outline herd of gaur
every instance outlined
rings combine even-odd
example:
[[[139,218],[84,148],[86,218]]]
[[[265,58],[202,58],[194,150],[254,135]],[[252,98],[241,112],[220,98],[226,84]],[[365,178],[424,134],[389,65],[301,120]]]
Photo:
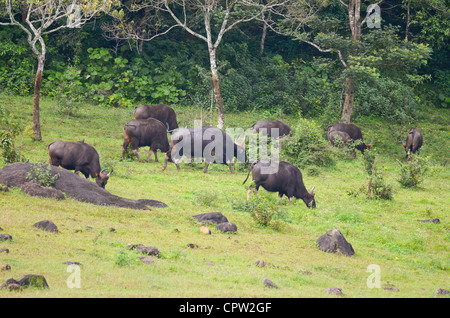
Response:
[[[207,173],[209,163],[220,163],[229,165],[230,173],[234,173],[231,163],[234,158],[238,158],[243,162],[248,162],[245,147],[245,138],[241,144],[237,144],[225,131],[216,127],[203,126],[202,129],[184,128],[182,133],[186,133],[186,129],[191,136],[191,154],[183,153],[183,149],[177,149],[177,144],[182,140],[182,136],[175,137],[181,130],[178,125],[175,111],[170,106],[163,104],[156,105],[140,105],[135,108],[135,119],[126,123],[123,130],[124,138],[122,149],[123,160],[127,149],[130,144],[132,151],[139,161],[142,161],[138,153],[140,147],[149,147],[149,153],[147,161],[149,162],[153,153],[157,163],[157,150],[166,153],[162,170],[166,169],[168,161],[173,162],[180,171],[179,161],[173,158],[174,153],[178,151],[178,155],[192,158],[199,153],[194,153],[194,143],[202,144],[201,155],[205,159],[205,149],[213,141],[204,137],[205,130],[209,129],[223,137],[223,147],[232,145],[234,151],[221,151],[223,156],[222,160],[205,160],[204,172]],[[265,161],[258,161],[251,164],[245,183],[251,171],[254,184],[248,188],[247,200],[250,196],[254,185],[257,192],[261,186],[269,192],[277,192],[280,198],[284,195],[290,200],[294,198],[303,200],[307,207],[315,208],[314,187],[309,191],[305,188],[300,170],[292,164],[286,161],[277,162],[277,170],[270,174],[262,172],[272,163]],[[48,149],[51,165],[58,166],[71,170],[78,174],[81,172],[86,178],[92,177],[100,187],[105,188],[112,171],[108,172],[101,168],[98,153],[95,148],[82,140],[77,142],[63,141],[56,141],[49,144]],[[371,144],[365,144],[362,133],[360,128],[354,124],[336,123],[328,127],[328,139],[332,145],[336,145],[336,140],[343,144],[356,142],[355,148],[363,153],[366,149],[370,149]],[[278,120],[270,121],[260,120],[251,127],[254,133],[267,132],[267,136],[271,137],[272,128],[278,129],[278,136],[282,137],[291,134],[291,128],[286,124]],[[402,143],[405,149],[407,160],[422,147],[423,138],[420,129],[416,126],[409,131],[406,139]],[[167,134],[173,135],[170,141]]]

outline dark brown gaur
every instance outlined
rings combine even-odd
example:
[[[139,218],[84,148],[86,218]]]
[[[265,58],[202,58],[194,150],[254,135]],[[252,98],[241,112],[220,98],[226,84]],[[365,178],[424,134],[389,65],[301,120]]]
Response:
[[[423,143],[423,136],[420,130],[416,125],[415,127],[410,129],[410,132],[409,130],[406,140],[406,144],[404,140],[404,138],[402,142],[404,149],[405,147],[406,155],[406,159],[410,160],[411,159],[411,155],[414,154],[419,151]]]
[[[356,144],[355,148],[359,150],[362,153],[364,153],[364,150],[369,149],[369,151],[372,145],[372,140],[370,144],[365,144],[364,141],[361,129],[356,125],[352,123],[346,124],[348,123],[337,123],[332,125],[328,126],[328,134],[329,134],[334,131],[338,131],[346,133],[353,141],[358,143],[360,144]]]
[[[152,151],[155,157],[155,162],[158,162],[157,153],[157,149],[166,153],[169,149],[169,145],[166,128],[163,123],[156,119],[152,118],[146,119],[137,119],[127,122],[124,126],[124,142],[122,148],[122,159],[124,159],[126,149],[130,143],[133,152],[140,162],[142,161],[138,153],[138,148],[148,146],[149,148],[149,153],[147,162],[150,162]]]
[[[158,104],[156,105],[140,105],[135,108],[135,119],[141,119],[154,118],[162,122],[166,127],[167,131],[171,132],[179,127],[178,125],[175,111],[169,106],[165,104]]]
[[[173,132],[170,144],[169,151],[166,152],[164,165],[162,171],[166,169],[168,161],[175,163],[178,171],[181,171],[179,163],[182,157],[185,156],[189,158],[205,158],[205,164],[204,173],[207,173],[209,164],[214,163],[227,164],[231,173],[235,173],[231,164],[234,157],[238,158],[241,162],[247,162],[247,159],[244,144],[245,146],[245,137],[241,145],[237,144],[228,134],[222,130],[216,127],[206,126],[199,128],[187,128],[179,129]],[[207,153],[213,142],[217,142],[222,154],[221,158],[219,155],[220,151],[213,148],[210,153]],[[184,137],[190,136],[190,153],[187,152],[185,148],[188,142],[183,140]],[[211,138],[206,137],[208,133],[212,135]],[[218,140],[214,140],[215,136],[220,136]]]
[[[101,169],[98,153],[94,147],[84,142],[84,140],[78,142],[56,141],[49,144],[48,149],[50,159],[49,160],[50,164],[54,166],[60,166],[68,170],[74,170],[75,173],[79,174],[80,172],[87,178],[91,177],[96,179],[96,184],[105,189],[105,187],[113,170],[106,174],[106,169]]]
[[[280,137],[291,134],[291,128],[287,124],[283,122],[278,120],[268,121],[264,120],[260,120],[255,123],[251,127],[254,133],[259,133],[259,132],[267,134],[268,137],[272,137],[272,129],[278,129],[278,136]]]
[[[303,182],[302,174],[298,168],[289,162],[283,161],[278,162],[264,161],[259,161],[252,164],[249,168],[249,173],[243,183],[244,185],[251,172],[256,190],[257,192],[260,186],[270,192],[277,192],[280,199],[284,194],[291,201],[293,196],[297,199],[302,199],[308,208],[315,208],[316,206],[314,190],[315,186],[308,192]],[[250,197],[253,186],[249,186],[247,194],[247,201]]]

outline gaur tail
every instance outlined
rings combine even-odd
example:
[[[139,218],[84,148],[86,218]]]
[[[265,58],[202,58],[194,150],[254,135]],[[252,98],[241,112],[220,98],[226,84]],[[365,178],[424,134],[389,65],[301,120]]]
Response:
[[[244,184],[245,184],[249,176],[251,170],[250,168],[247,176],[243,183]]]

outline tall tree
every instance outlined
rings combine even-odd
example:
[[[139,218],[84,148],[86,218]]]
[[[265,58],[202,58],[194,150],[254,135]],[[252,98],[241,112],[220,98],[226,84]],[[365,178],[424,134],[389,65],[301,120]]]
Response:
[[[343,67],[342,75],[344,84],[344,102],[342,108],[341,121],[349,123],[354,109],[355,92],[358,82],[376,80],[382,75],[402,82],[403,78],[417,82],[422,81],[427,77],[417,75],[417,69],[426,62],[430,55],[431,51],[426,45],[409,41],[402,41],[398,36],[398,28],[388,26],[381,28],[381,10],[380,5],[383,0],[373,3],[367,2],[362,11],[362,0],[337,0],[330,2],[333,9],[331,13],[320,10],[328,5],[328,1],[315,0],[317,5],[313,6],[314,1],[305,2],[301,1],[290,3],[288,7],[272,14],[277,18],[265,22],[276,32],[291,36],[300,41],[310,44],[321,52],[335,54]],[[345,13],[347,27],[342,28],[342,16],[337,15],[335,10]],[[363,25],[367,27],[363,33]],[[310,8],[308,12],[305,8]]]
[[[219,113],[217,127],[222,128],[224,124],[225,116],[225,108],[220,89],[220,81],[217,64],[217,49],[221,43],[225,34],[234,29],[240,24],[257,19],[267,10],[278,6],[282,3],[288,0],[211,0],[154,0],[148,1],[134,0],[128,9],[132,10],[142,10],[151,7],[155,10],[155,13],[164,14],[173,21],[166,26],[160,25],[149,25],[147,29],[147,35],[143,32],[138,31],[134,26],[133,20],[126,21],[124,18],[125,15],[119,11],[114,15],[117,20],[114,26],[109,25],[108,30],[110,34],[115,34],[116,38],[132,38],[136,40],[150,40],[158,36],[166,33],[175,27],[181,27],[193,36],[205,42],[208,50],[213,90],[217,107]],[[148,35],[148,31],[151,27],[155,34]]]
[[[33,138],[40,141],[42,137],[40,123],[40,113],[39,104],[42,79],[45,64],[47,49],[45,41],[46,36],[52,35],[64,28],[79,28],[88,21],[96,16],[101,12],[105,12],[110,10],[116,0],[99,0],[95,1],[81,0],[0,0],[0,25],[7,25],[18,26],[24,31],[27,36],[27,40],[38,61],[35,79],[33,102],[33,129],[34,133]]]

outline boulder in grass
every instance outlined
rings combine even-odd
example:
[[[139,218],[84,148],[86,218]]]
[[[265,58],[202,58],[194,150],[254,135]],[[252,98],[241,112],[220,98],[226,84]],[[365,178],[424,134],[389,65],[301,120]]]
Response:
[[[330,287],[323,290],[323,291],[329,294],[333,294],[338,296],[342,296],[343,295],[342,290],[341,288],[334,287]]]
[[[7,288],[12,289],[8,286],[12,285],[15,286],[17,285],[21,287],[33,287],[37,288],[48,289],[49,287],[48,283],[43,275],[33,274],[27,274],[16,280],[12,278],[11,278],[1,285],[0,288]]]
[[[6,234],[6,233],[4,234],[0,234],[0,241],[12,240],[12,236],[10,234]]]
[[[21,192],[25,193],[32,196],[36,196],[50,198],[54,198],[58,200],[65,200],[65,197],[63,193],[55,188],[47,187],[42,186],[32,181],[28,181],[30,182],[25,182],[21,188]]]
[[[158,249],[155,247],[145,246],[141,244],[139,244],[136,248],[137,251],[143,253],[143,254],[152,255],[158,257],[159,257],[160,253]]]
[[[205,213],[193,216],[196,220],[202,223],[211,223],[218,224],[226,222],[228,222],[228,220],[222,213],[218,212],[213,212],[209,213]]]
[[[332,229],[327,232],[318,239],[317,241],[320,250],[331,253],[341,253],[347,256],[351,256],[355,254],[354,250],[351,244],[347,242],[347,241],[340,231],[336,229]]]
[[[237,231],[237,227],[234,223],[230,222],[225,222],[217,225],[216,228],[223,232],[235,232]]]
[[[45,231],[58,233],[58,229],[57,227],[52,221],[48,220],[44,220],[34,224],[33,227],[35,227],[43,230]]]

